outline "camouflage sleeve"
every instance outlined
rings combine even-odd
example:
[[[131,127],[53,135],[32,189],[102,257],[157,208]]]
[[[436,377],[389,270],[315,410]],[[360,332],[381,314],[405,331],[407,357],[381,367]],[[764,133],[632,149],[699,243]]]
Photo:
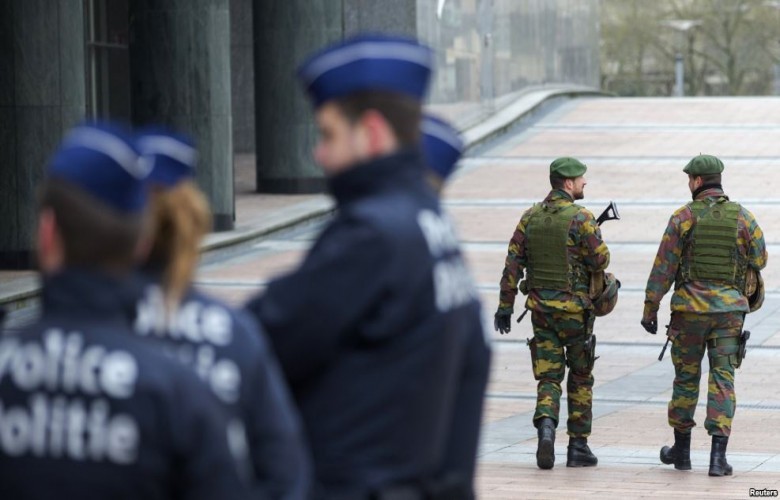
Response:
[[[586,210],[581,210],[577,216],[577,221],[579,224],[579,235],[580,239],[579,244],[582,253],[583,261],[588,269],[592,272],[596,272],[604,270],[608,267],[610,260],[610,252],[602,237],[599,227],[593,214]]]
[[[757,270],[761,270],[766,266],[768,257],[763,233],[752,213],[743,207],[742,214],[745,219],[749,234],[748,257],[748,262],[750,266]]]
[[[523,214],[517,226],[509,243],[507,256],[500,283],[499,311],[513,312],[513,308],[518,289],[519,282],[524,276],[523,270],[527,264],[527,260],[525,252],[525,229],[530,218],[530,209]]]
[[[670,219],[661,241],[646,287],[645,312],[657,312],[663,297],[670,289],[675,279],[679,266],[682,253],[683,237],[692,226],[692,218],[690,209],[686,206],[675,212]]]

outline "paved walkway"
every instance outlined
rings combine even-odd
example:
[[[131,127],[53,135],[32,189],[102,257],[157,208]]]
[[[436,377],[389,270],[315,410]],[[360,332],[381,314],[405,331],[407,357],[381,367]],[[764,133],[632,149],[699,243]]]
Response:
[[[565,434],[559,433],[556,469],[542,472],[535,467],[535,432],[530,423],[536,393],[524,340],[532,335],[528,318],[507,336],[493,335],[495,356],[486,408],[478,484],[481,499],[639,497],[748,498],[750,488],[780,488],[780,389],[777,366],[780,361],[780,267],[773,256],[780,255],[780,198],[775,195],[780,179],[780,99],[630,99],[596,98],[563,102],[537,110],[538,121],[519,125],[501,138],[475,149],[446,191],[446,205],[458,225],[466,252],[484,299],[486,321],[493,316],[507,242],[523,210],[548,193],[547,167],[554,156],[577,155],[589,165],[585,205],[598,214],[611,199],[618,202],[622,220],[605,224],[602,232],[612,251],[612,269],[624,284],[616,312],[596,322],[600,357],[595,370],[594,434],[589,442],[601,461],[594,470],[565,468]],[[659,464],[658,448],[672,439],[665,417],[673,373],[668,353],[663,363],[656,360],[664,337],[647,335],[639,325],[645,280],[670,212],[690,198],[682,168],[698,152],[718,155],[726,162],[725,190],[752,210],[765,231],[770,253],[770,264],[764,275],[769,293],[763,309],[748,318],[748,327],[753,333],[747,358],[736,379],[738,407],[728,454],[736,473],[730,478],[707,477],[709,441],[702,426],[693,430],[693,472],[681,473]],[[244,243],[207,255],[196,280],[203,288],[237,304],[262,288],[270,277],[295,267],[323,224],[317,217],[257,240],[251,233],[257,224],[269,224],[269,218],[329,209],[324,197],[260,197],[247,194],[239,196],[239,225]],[[666,299],[660,320],[665,323]]]
[[[617,498],[660,497],[748,498],[750,488],[780,488],[780,389],[775,381],[780,354],[780,268],[772,257],[765,276],[769,292],[764,308],[749,317],[748,326],[753,332],[749,354],[737,377],[738,409],[728,455],[736,470],[732,478],[709,478],[706,474],[710,441],[701,425],[693,431],[693,472],[681,473],[660,464],[657,450],[672,437],[665,417],[673,375],[669,354],[661,364],[656,360],[664,337],[646,335],[639,325],[645,280],[670,212],[690,198],[682,168],[691,156],[703,152],[719,155],[726,161],[725,186],[728,193],[749,206],[764,227],[771,254],[780,255],[780,199],[774,199],[773,185],[780,182],[780,127],[775,125],[780,114],[780,99],[660,100],[601,98],[570,101],[551,108],[532,125],[521,126],[467,157],[459,174],[446,191],[446,206],[458,224],[465,249],[484,299],[486,319],[492,317],[508,239],[523,209],[548,193],[547,166],[555,155],[578,155],[590,166],[585,204],[598,214],[611,199],[618,202],[622,220],[605,224],[603,233],[613,252],[612,269],[624,283],[616,312],[596,322],[600,357],[595,372],[594,432],[590,442],[601,463],[594,469],[569,470],[565,466],[566,435],[559,433],[557,468],[541,472],[535,465],[535,431],[530,423],[536,393],[524,338],[532,336],[528,318],[507,336],[494,335],[495,357],[480,454],[479,493],[484,499],[613,497]],[[314,222],[264,239],[223,258],[217,257],[203,266],[197,281],[207,289],[237,304],[263,288],[268,279],[295,266],[322,225]],[[660,319],[665,321],[668,299]]]
[[[610,200],[618,202],[622,220],[605,224],[602,232],[612,251],[612,269],[624,284],[615,313],[596,322],[600,356],[595,371],[594,429],[590,444],[601,461],[596,469],[572,470],[565,469],[565,432],[559,432],[556,469],[542,472],[535,467],[535,430],[530,424],[536,393],[524,340],[532,335],[528,319],[507,336],[495,338],[495,359],[487,406],[480,463],[480,491],[483,498],[678,497],[748,498],[750,488],[780,488],[780,390],[776,382],[780,340],[780,278],[775,256],[764,274],[769,292],[764,308],[747,319],[753,334],[748,356],[736,379],[738,407],[728,454],[736,473],[729,479],[707,477],[709,439],[702,425],[693,429],[693,472],[681,473],[660,464],[657,450],[672,437],[666,422],[666,404],[670,397],[673,372],[669,354],[661,364],[656,360],[664,337],[647,335],[639,325],[645,284],[662,232],[672,211],[691,197],[681,168],[699,152],[719,155],[725,162],[724,186],[728,194],[750,207],[764,229],[771,254],[778,255],[780,239],[780,205],[774,185],[780,183],[780,99],[586,99],[560,105],[533,125],[510,134],[464,162],[465,167],[447,191],[447,204],[458,224],[484,297],[486,316],[495,311],[506,243],[523,209],[548,192],[547,166],[554,156],[573,155],[589,164],[585,203],[597,216]],[[668,298],[662,308],[661,321],[668,319]],[[701,405],[697,414],[702,424],[705,409]],[[707,390],[703,376],[702,393]]]

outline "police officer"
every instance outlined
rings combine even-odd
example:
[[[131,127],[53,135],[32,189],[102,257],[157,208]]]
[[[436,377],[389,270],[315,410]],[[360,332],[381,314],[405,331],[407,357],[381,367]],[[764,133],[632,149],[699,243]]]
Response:
[[[455,170],[458,161],[463,153],[464,145],[462,138],[457,130],[449,123],[432,115],[424,115],[421,127],[423,156],[426,164],[429,168],[427,176],[435,191],[440,194],[445,182]]]
[[[265,292],[247,305],[266,328],[300,409],[313,454],[320,498],[468,498],[473,496],[472,481],[484,389],[482,381],[472,388],[471,350],[485,366],[490,354],[484,337],[476,291],[448,219],[442,216],[437,198],[425,181],[425,168],[419,153],[421,104],[431,72],[432,51],[413,40],[388,36],[357,36],[316,54],[301,67],[299,75],[314,103],[320,138],[315,153],[339,209],[296,271],[271,282]],[[447,452],[458,457],[445,461]]]
[[[711,155],[700,155],[693,158],[684,168],[693,200],[673,213],[665,231],[647,283],[642,326],[650,333],[656,334],[659,304],[674,282],[675,289],[671,301],[672,316],[667,334],[672,343],[672,358],[675,368],[672,398],[668,408],[668,421],[674,432],[674,445],[663,447],[660,454],[662,462],[683,471],[691,469],[690,442],[699,390],[702,360],[706,351],[710,362],[707,408],[705,427],[712,437],[709,476],[732,475],[732,468],[727,462],[725,454],[736,404],[734,388],[734,369],[740,366],[745,340],[742,330],[745,314],[761,305],[753,301],[755,293],[745,291],[750,278],[766,266],[767,256],[763,234],[753,215],[738,203],[729,200],[721,186],[722,161]]]
[[[428,169],[427,178],[436,192],[440,195],[445,183],[455,170],[464,149],[463,139],[458,131],[446,121],[431,115],[424,115],[421,127],[423,156]],[[458,437],[465,435],[478,424],[472,420],[480,415],[476,412],[459,412],[455,415],[449,439],[450,446],[445,454],[445,470],[460,470],[462,475],[470,477],[475,470],[476,444]],[[485,350],[477,337],[473,337],[474,348],[468,350],[462,385],[459,394],[462,402],[456,403],[457,408],[468,406],[482,398],[489,378],[489,351]],[[469,486],[469,495],[473,491],[473,487]]]
[[[527,279],[518,286],[528,296],[525,307],[531,311],[534,335],[530,342],[534,377],[538,381],[536,410],[533,419],[538,432],[537,466],[543,469],[552,469],[555,459],[554,449],[555,429],[558,423],[561,386],[567,365],[569,369],[567,384],[568,402],[567,432],[570,437],[567,456],[567,467],[596,466],[597,460],[586,443],[592,426],[593,350],[595,346],[592,330],[594,313],[590,282],[592,274],[601,273],[609,264],[610,255],[594,216],[586,209],[573,202],[584,198],[586,166],[575,158],[561,157],[550,164],[551,191],[545,199],[524,213],[510,241],[501,283],[499,307],[495,315],[495,328],[503,334],[509,332],[518,283],[525,269]]]
[[[162,343],[167,353],[188,365],[206,382],[228,413],[231,449],[241,462],[251,464],[251,470],[242,471],[260,498],[297,500],[309,498],[312,470],[298,415],[266,338],[252,318],[193,288],[191,282],[199,257],[199,244],[212,225],[208,202],[193,180],[197,154],[189,138],[161,129],[149,129],[136,141],[143,160],[150,166],[151,206],[153,233],[150,255],[141,274],[142,293],[137,303],[136,333]]]
[[[72,130],[52,159],[42,188],[37,240],[38,262],[43,276],[42,317],[37,323],[0,339],[0,498],[161,499],[174,497],[191,499],[246,498],[228,447],[225,418],[210,392],[192,373],[156,352],[147,342],[132,335],[124,280],[133,268],[140,248],[145,202],[143,179],[147,173],[139,164],[130,137],[108,125],[84,125]]]

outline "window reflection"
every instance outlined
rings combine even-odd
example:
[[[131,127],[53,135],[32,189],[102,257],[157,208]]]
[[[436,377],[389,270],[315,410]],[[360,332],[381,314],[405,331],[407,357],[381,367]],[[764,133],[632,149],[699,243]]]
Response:
[[[574,84],[599,87],[599,0],[418,0],[418,27],[421,38],[437,49],[437,70],[430,97],[430,109],[464,127],[474,123],[521,92],[535,87]]]

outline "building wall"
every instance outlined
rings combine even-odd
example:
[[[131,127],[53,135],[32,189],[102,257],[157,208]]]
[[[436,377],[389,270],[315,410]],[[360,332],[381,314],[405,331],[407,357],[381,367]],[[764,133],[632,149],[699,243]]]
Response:
[[[233,153],[256,151],[257,190],[263,192],[315,192],[324,189],[322,174],[313,162],[311,153],[316,137],[310,106],[294,75],[298,65],[309,54],[327,44],[361,31],[379,31],[418,36],[436,49],[438,61],[429,106],[460,125],[486,115],[502,96],[538,85],[570,83],[598,86],[599,0],[165,0],[130,0],[127,4],[132,15],[130,43],[130,114],[135,124],[163,122],[196,135],[201,151],[198,179],[213,204],[219,228],[230,229],[234,216]],[[0,219],[0,268],[30,266],[35,218],[34,193],[47,159],[66,130],[88,114],[88,81],[84,0],[4,0],[0,5]]]
[[[44,0],[4,0],[0,5],[0,269],[31,268],[36,222],[36,189],[43,177],[44,166],[66,130],[85,116],[86,107],[83,5],[82,0],[62,0],[54,3]]]

